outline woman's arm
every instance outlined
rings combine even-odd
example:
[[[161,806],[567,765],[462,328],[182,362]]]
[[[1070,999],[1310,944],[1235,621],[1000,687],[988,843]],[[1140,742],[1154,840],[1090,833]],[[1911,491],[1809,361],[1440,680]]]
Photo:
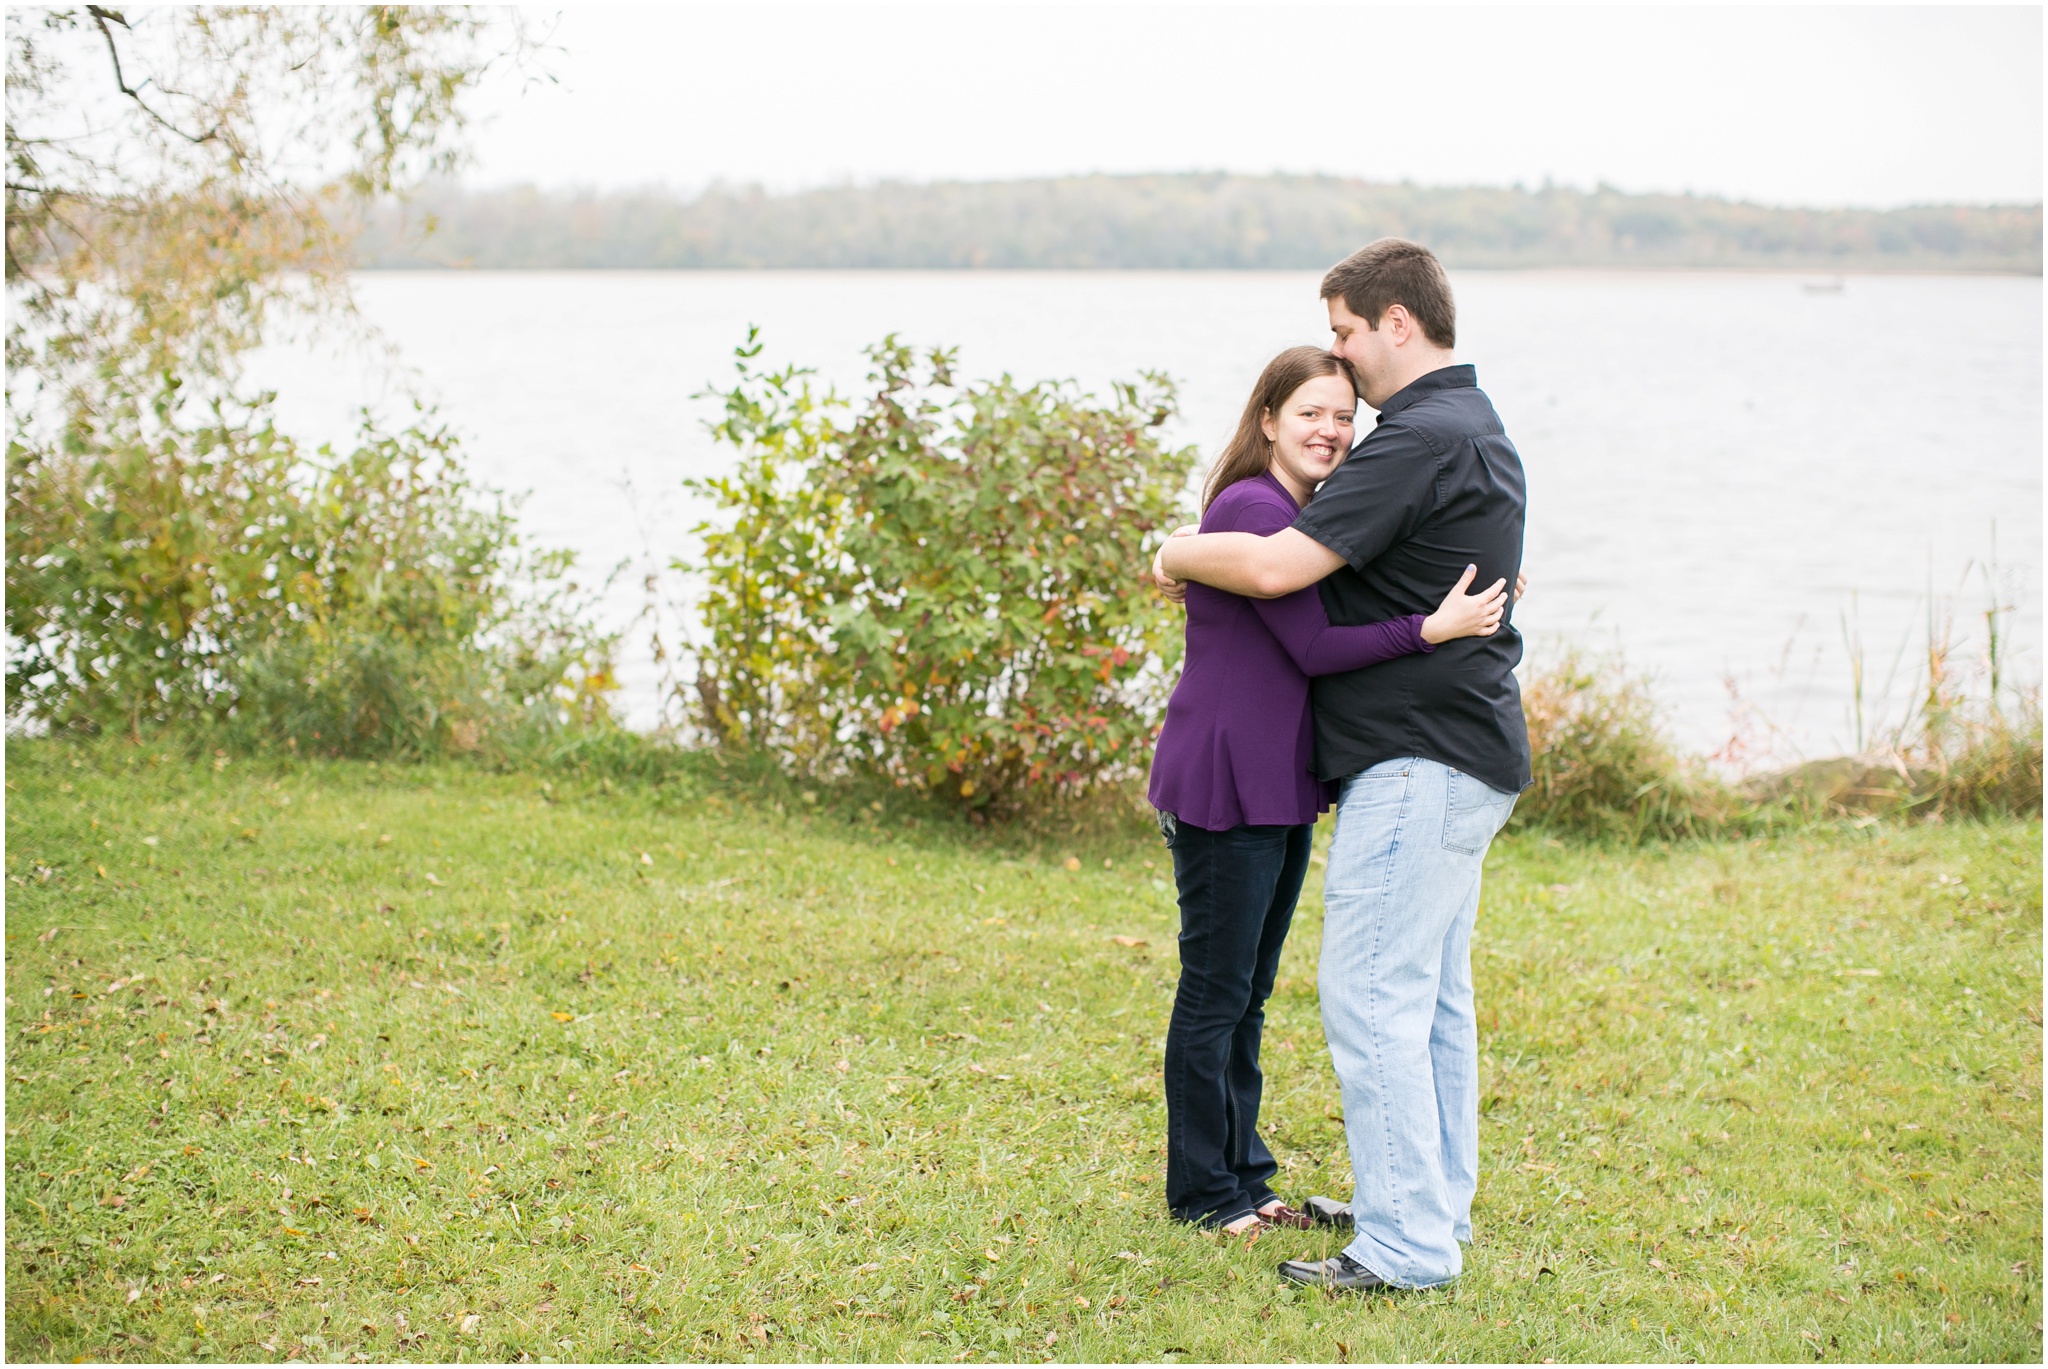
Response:
[[[1413,615],[1385,622],[1352,626],[1330,625],[1318,591],[1312,587],[1277,598],[1251,600],[1265,624],[1303,673],[1311,677],[1360,669],[1415,652],[1432,652],[1437,643],[1462,636],[1489,635],[1496,631],[1505,603],[1505,581],[1498,581],[1477,595],[1464,592],[1476,574],[1476,566],[1471,565],[1432,615]]]
[[[1435,649],[1421,636],[1422,615],[1413,615],[1384,622],[1342,627],[1330,624],[1318,590],[1313,586],[1277,598],[1251,600],[1261,619],[1303,674],[1312,677],[1360,669],[1405,655]]]

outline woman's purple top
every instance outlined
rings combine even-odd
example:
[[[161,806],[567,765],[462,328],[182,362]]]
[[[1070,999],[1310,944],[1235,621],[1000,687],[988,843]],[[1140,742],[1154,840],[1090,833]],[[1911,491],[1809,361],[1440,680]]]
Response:
[[[1417,651],[1434,650],[1421,638],[1422,615],[1360,626],[1332,626],[1314,585],[1271,601],[1247,598],[1197,583],[1187,586],[1184,669],[1170,700],[1152,766],[1149,797],[1153,805],[1198,828],[1220,831],[1237,826],[1310,824],[1334,799],[1333,789],[1314,779],[1309,677],[1355,670]],[[1269,536],[1292,524],[1301,510],[1286,489],[1269,473],[1235,483],[1220,493],[1202,517],[1202,532],[1240,531]]]

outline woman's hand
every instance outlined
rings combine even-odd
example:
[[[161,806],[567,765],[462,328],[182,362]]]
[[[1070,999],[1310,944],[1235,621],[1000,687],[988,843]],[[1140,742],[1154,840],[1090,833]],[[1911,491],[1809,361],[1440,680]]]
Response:
[[[1174,579],[1163,569],[1164,542],[1155,554],[1152,566],[1152,578],[1165,597],[1174,602],[1183,602],[1186,594],[1186,582]],[[1198,534],[1201,529],[1199,523],[1176,528],[1168,539]]]
[[[1420,634],[1427,643],[1436,644],[1461,637],[1492,635],[1497,629],[1508,602],[1505,579],[1499,579],[1479,594],[1468,595],[1464,592],[1476,576],[1477,565],[1468,565],[1460,579],[1443,600],[1438,609],[1424,620]]]

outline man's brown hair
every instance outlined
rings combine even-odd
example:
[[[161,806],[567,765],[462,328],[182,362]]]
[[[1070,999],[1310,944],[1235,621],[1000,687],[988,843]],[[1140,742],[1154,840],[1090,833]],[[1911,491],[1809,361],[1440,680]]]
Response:
[[[1428,248],[1413,242],[1390,237],[1375,241],[1331,268],[1321,283],[1321,299],[1342,297],[1348,309],[1375,331],[1389,306],[1402,304],[1431,342],[1445,350],[1455,346],[1455,307],[1451,288],[1441,263]]]

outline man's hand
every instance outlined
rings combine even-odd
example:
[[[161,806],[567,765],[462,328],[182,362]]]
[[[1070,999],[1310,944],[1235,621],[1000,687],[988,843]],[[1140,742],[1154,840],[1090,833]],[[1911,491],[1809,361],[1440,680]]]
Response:
[[[1163,567],[1164,542],[1154,556],[1152,567],[1152,577],[1163,595],[1172,602],[1183,603],[1185,599],[1187,582],[1172,578]],[[1168,539],[1194,535],[1201,531],[1198,523],[1175,528]]]
[[[1528,582],[1526,573],[1518,571],[1518,575],[1513,593],[1513,602],[1518,603],[1525,593]]]

